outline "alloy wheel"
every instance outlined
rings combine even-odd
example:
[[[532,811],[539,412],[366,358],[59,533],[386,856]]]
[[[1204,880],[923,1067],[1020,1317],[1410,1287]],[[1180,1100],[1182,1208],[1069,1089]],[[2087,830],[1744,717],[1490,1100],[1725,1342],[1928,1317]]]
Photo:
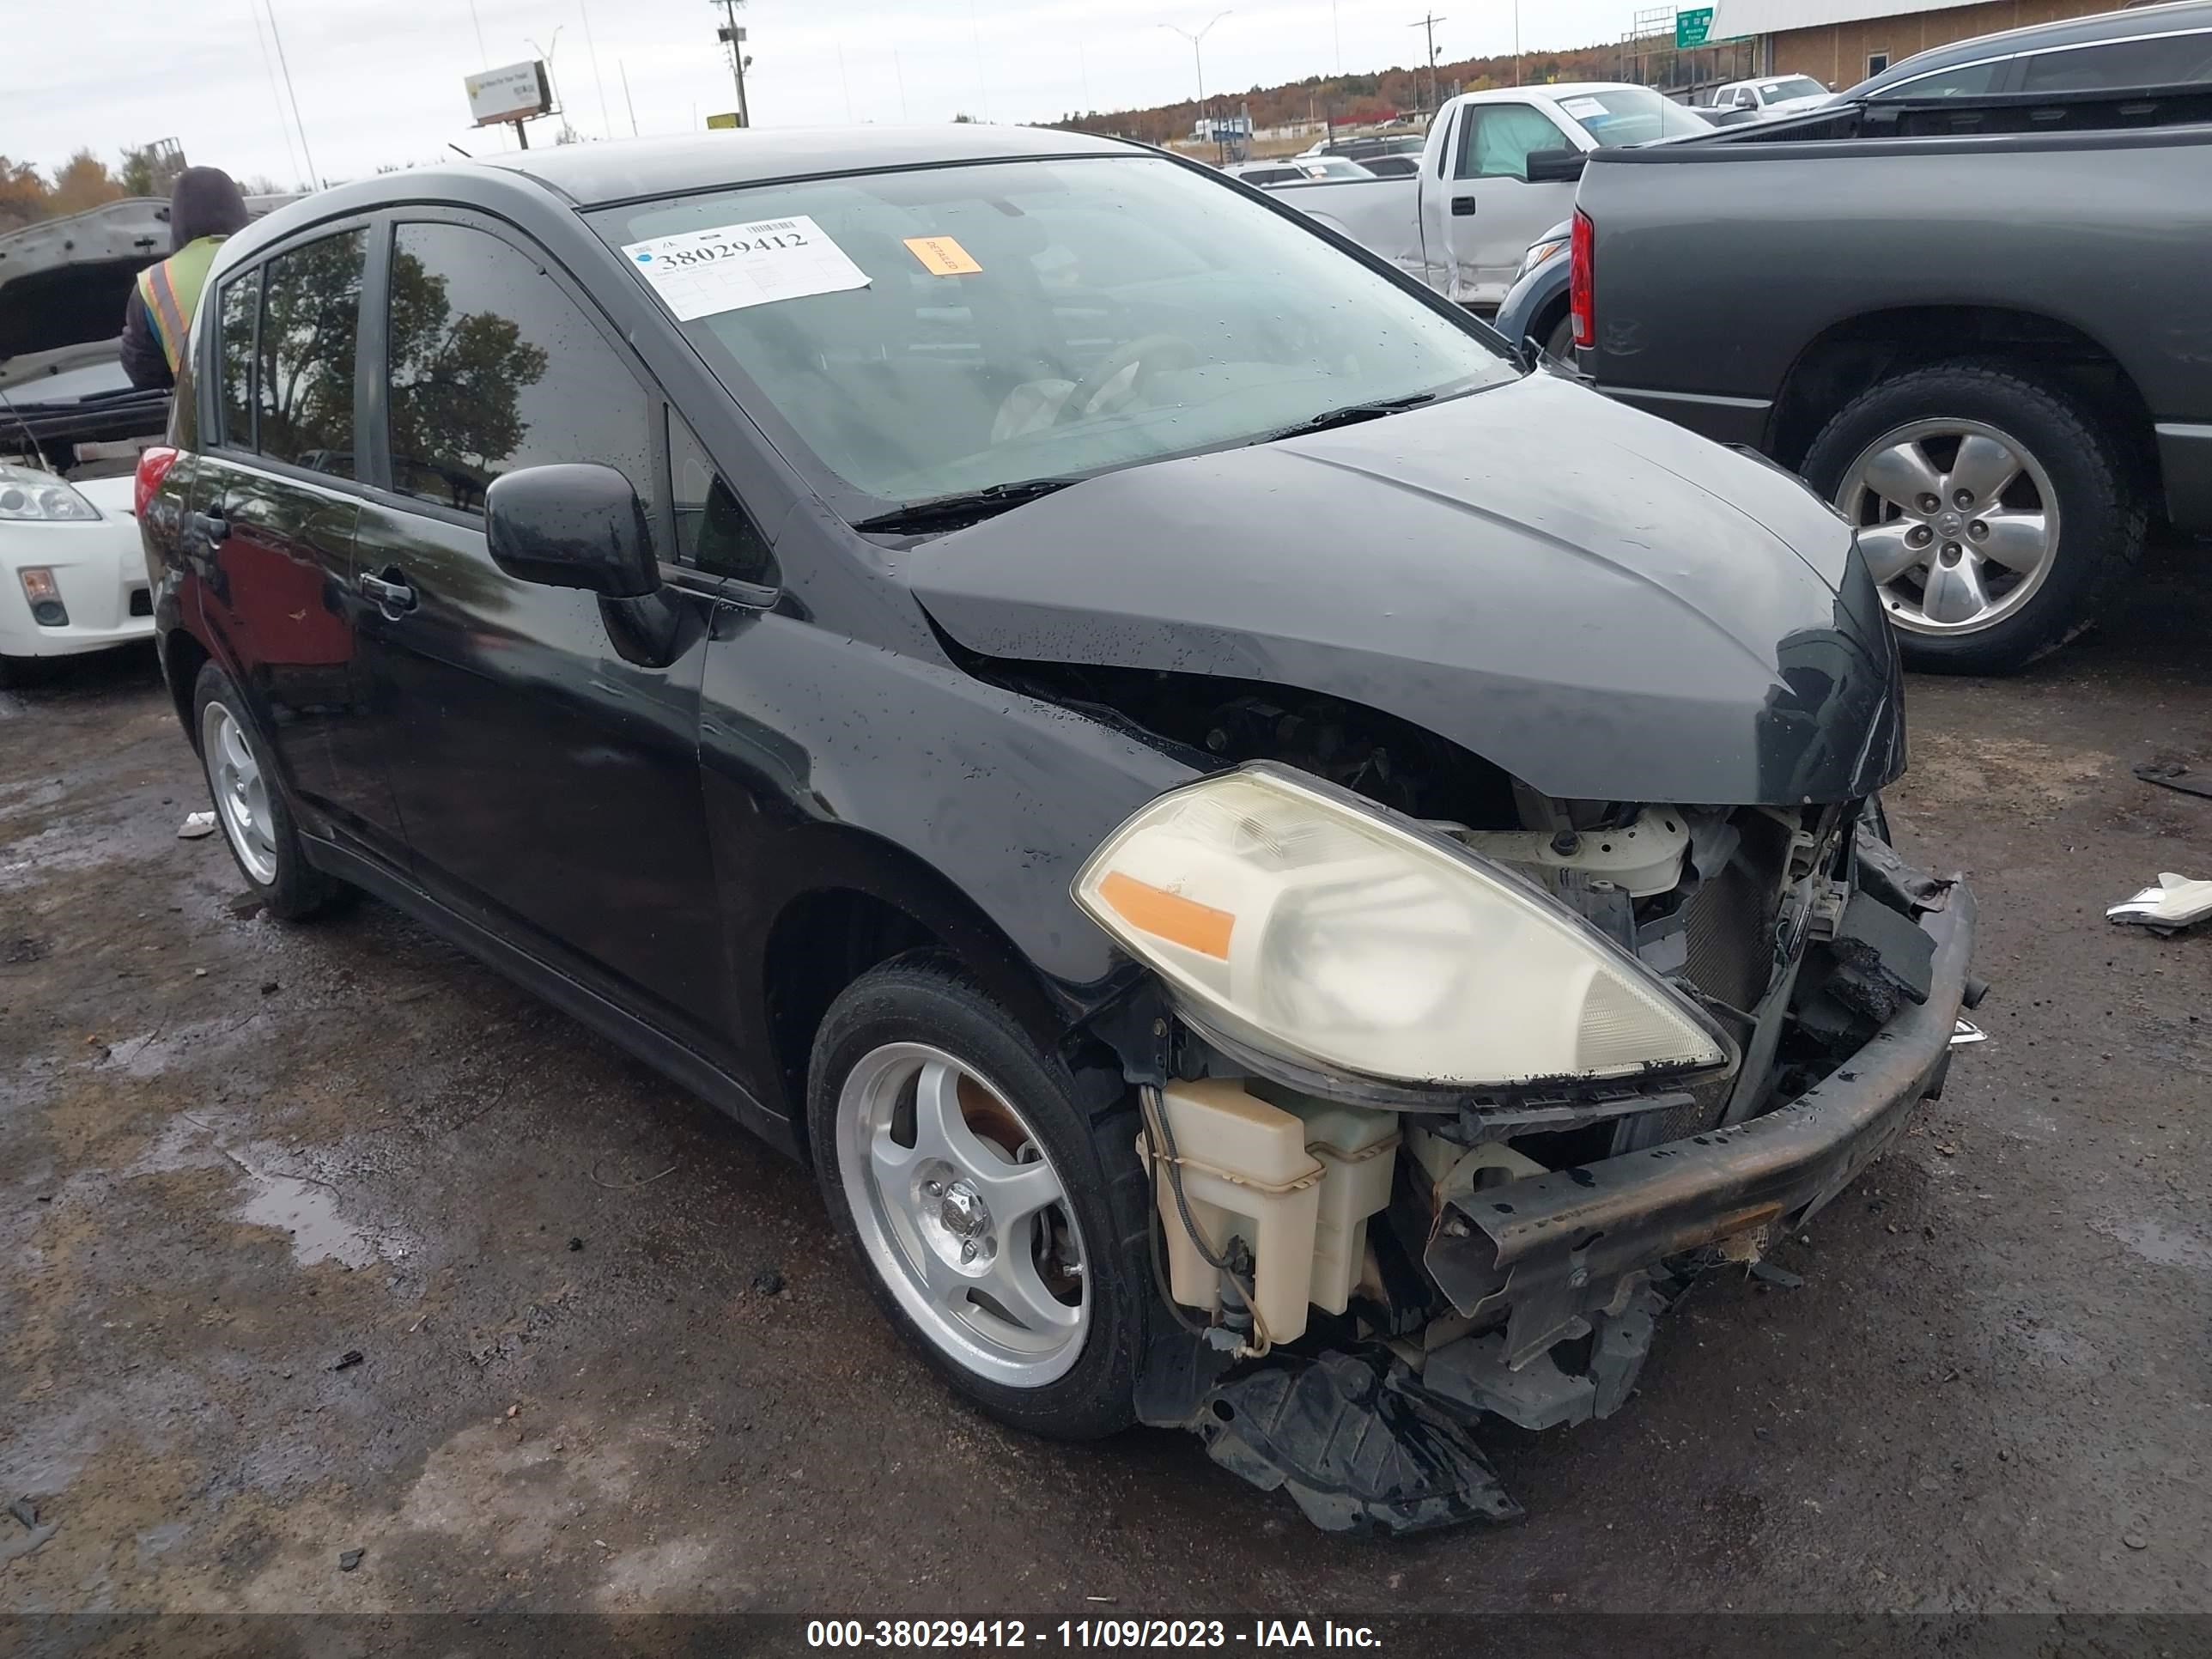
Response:
[[[277,873],[277,853],[267,780],[243,724],[221,702],[210,702],[204,710],[201,732],[203,754],[215,807],[234,852],[251,878],[264,886],[275,884]]]
[[[1985,629],[2019,610],[2044,583],[2058,550],[2059,512],[2055,490],[2041,463],[2014,438],[1994,427],[1961,419],[1927,419],[1893,428],[1866,447],[1844,473],[1836,497],[1838,507],[1857,529],[1859,543],[1892,623],[1911,633],[1963,635]]]
[[[855,1063],[841,1088],[837,1108],[838,1163],[843,1191],[865,1252],[902,1307],[934,1346],[975,1376],[1012,1388],[1040,1388],[1066,1374],[1080,1355],[1091,1323],[1091,1299],[1082,1239],[1062,1180],[1027,1121],[1002,1091],[949,1053],[922,1044],[901,1042],[874,1048]]]

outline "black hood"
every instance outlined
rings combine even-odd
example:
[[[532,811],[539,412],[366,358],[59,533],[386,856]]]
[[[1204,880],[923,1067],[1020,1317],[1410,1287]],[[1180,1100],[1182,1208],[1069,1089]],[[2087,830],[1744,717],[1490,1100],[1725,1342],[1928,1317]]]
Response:
[[[1547,374],[1352,428],[1112,472],[914,550],[905,562],[915,592],[939,626],[962,647],[994,658],[1176,671],[1275,683],[1373,706],[1427,727],[1548,794],[1565,798],[1740,805],[1840,801],[1875,792],[1903,770],[1904,736],[1898,660],[1873,586],[1847,527],[1797,482],[1770,466]]]
[[[227,173],[213,167],[190,167],[179,174],[173,187],[170,216],[172,252],[180,250],[192,241],[206,236],[225,237],[236,234],[248,223],[249,212],[240,188]]]

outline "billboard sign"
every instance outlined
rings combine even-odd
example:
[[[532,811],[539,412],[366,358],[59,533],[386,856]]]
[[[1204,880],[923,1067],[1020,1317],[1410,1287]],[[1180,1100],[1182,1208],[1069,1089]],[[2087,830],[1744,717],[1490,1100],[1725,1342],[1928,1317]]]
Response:
[[[1677,11],[1675,21],[1675,44],[1678,49],[1691,49],[1707,44],[1714,12],[1713,7]]]
[[[477,125],[518,121],[545,114],[551,107],[550,90],[543,62],[530,61],[469,75],[464,79],[472,118]]]

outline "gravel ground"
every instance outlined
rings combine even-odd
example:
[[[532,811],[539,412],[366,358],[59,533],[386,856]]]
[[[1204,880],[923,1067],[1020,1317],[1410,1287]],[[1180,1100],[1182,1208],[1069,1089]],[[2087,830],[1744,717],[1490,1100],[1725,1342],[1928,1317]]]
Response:
[[[1914,681],[1912,768],[1890,806],[1908,854],[1969,877],[1982,896],[1989,1035],[1893,1152],[1778,1257],[1802,1288],[1709,1278],[1664,1328],[1635,1402],[1611,1421],[1495,1445],[1525,1522],[1389,1544],[1328,1538],[1164,1432],[1076,1449],[1016,1437],[957,1405],[881,1324],[831,1240],[809,1177],[638,1065],[379,904],[301,930],[255,913],[220,842],[174,836],[204,790],[147,656],[94,662],[0,703],[0,1498],[34,1499],[46,1542],[0,1513],[4,1610],[780,1609],[812,1613],[1447,1613],[1611,1610],[2212,1612],[2211,1226],[2212,934],[2166,940],[2110,927],[2101,910],[2166,868],[2212,875],[2212,803],[2137,782],[2130,765],[2166,756],[2212,763],[2212,592],[2174,555],[2118,621],[2015,682]]]

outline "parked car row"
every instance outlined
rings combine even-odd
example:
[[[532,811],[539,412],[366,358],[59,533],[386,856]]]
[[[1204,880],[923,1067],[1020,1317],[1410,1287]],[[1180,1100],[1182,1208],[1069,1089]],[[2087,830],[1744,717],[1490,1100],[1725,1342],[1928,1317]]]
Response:
[[[1172,1425],[1326,1527],[1407,1530],[1516,1513],[1470,1431],[1489,1417],[1544,1429],[1619,1410],[1676,1291],[1711,1261],[1749,1261],[1835,1197],[1942,1084],[1971,981],[1972,894],[1898,860],[1878,805],[1905,758],[1895,647],[1851,532],[1795,479],[1519,356],[1446,293],[1499,289],[1519,253],[1447,238],[1433,271],[1352,250],[1284,200],[1291,191],[1377,192],[1404,204],[1406,237],[1474,225],[1537,148],[1660,134],[1674,108],[1638,88],[1454,100],[1427,140],[1439,182],[1319,180],[1258,193],[1194,162],[1085,134],[978,125],[576,146],[380,176],[301,201],[224,244],[193,328],[167,445],[146,452],[137,480],[163,672],[243,878],[275,916],[302,921],[365,889],[495,963],[811,1164],[838,1232],[886,1316],[957,1390],[1012,1425],[1063,1437]]]
[[[1699,117],[1647,87],[1594,82],[1490,89],[1464,94],[1445,100],[1429,128],[1412,175],[1395,178],[1284,180],[1273,186],[1279,198],[1383,258],[1450,301],[1487,310],[1504,301],[1531,240],[1571,210],[1573,183],[1531,174],[1530,158],[1565,150],[1577,153],[1705,134],[1711,130]]]
[[[2212,236],[2212,4],[2192,0],[2008,33],[1912,58],[1811,113],[1718,131],[1689,143],[1586,155],[1565,271],[1555,252],[1529,271],[1500,316],[1555,349],[1567,317],[1583,369],[1612,396],[1797,470],[1853,524],[1909,664],[1926,670],[2014,671],[2089,625],[2127,582],[2154,518],[2187,533],[2212,534],[2212,381],[2198,252]]]

